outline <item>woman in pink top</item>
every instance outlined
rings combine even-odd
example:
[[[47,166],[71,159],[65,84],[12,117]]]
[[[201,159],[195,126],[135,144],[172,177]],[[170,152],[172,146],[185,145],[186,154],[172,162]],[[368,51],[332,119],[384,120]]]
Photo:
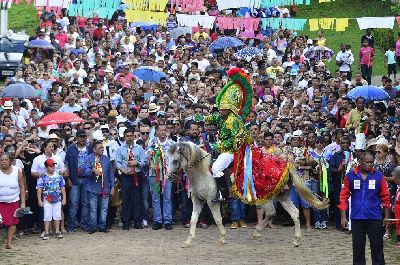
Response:
[[[87,19],[83,17],[77,17],[77,25],[81,33],[84,34],[86,22],[87,22]]]
[[[369,41],[365,40],[363,41],[363,45],[361,48],[359,52],[360,62],[360,68],[363,78],[367,81],[369,85],[371,85],[372,67],[372,62],[374,58],[375,54],[374,49],[370,47],[368,42]]]
[[[396,51],[395,49],[396,61],[397,63],[400,67],[400,33],[399,31],[398,36],[396,43]]]

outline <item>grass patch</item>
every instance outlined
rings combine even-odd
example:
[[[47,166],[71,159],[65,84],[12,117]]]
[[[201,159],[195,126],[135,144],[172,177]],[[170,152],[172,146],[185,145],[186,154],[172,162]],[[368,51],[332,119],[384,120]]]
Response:
[[[392,2],[388,1],[376,0],[338,0],[328,3],[318,3],[318,0],[311,0],[311,6],[301,5],[297,7],[297,17],[302,18],[346,18],[369,17],[380,17],[392,15],[390,7]],[[326,45],[337,53],[340,49],[340,44],[344,43],[351,45],[353,53],[355,57],[355,62],[353,65],[353,73],[358,67],[359,57],[358,55],[361,37],[366,32],[359,29],[357,21],[354,19],[349,19],[349,27],[343,32],[336,32],[336,30],[323,30],[324,35],[327,40]],[[379,47],[375,47],[376,53],[373,70],[373,75],[382,75],[387,73],[383,63],[384,51]],[[306,28],[307,30],[299,32],[300,35],[307,35],[312,38],[314,38],[318,35],[316,31],[308,31],[310,25],[306,24]],[[339,68],[335,65],[335,59],[328,63],[329,70],[333,71]],[[397,22],[395,22],[394,32],[398,31]]]
[[[370,16],[373,17],[388,16],[393,15],[390,10],[391,2],[388,0],[384,1],[380,0],[336,0],[329,3],[318,3],[318,0],[311,0],[311,5],[300,5],[297,9],[297,18],[353,18]],[[351,45],[353,53],[355,56],[355,62],[353,65],[353,71],[357,69],[359,60],[358,53],[360,46],[360,40],[364,32],[360,30],[355,19],[349,20],[349,26],[345,32],[337,32],[334,30],[324,30],[324,34],[327,40],[327,46],[338,53],[341,42]],[[25,3],[17,5],[13,4],[9,12],[9,28],[18,31],[25,30],[27,34],[32,35],[35,33],[35,29],[39,26],[39,22],[36,18],[37,13],[32,4],[27,7]],[[383,49],[376,47],[376,57],[374,62],[373,75],[382,75],[388,71],[384,68],[383,59],[384,53]],[[298,33],[301,35],[307,35],[312,38],[316,37],[317,32],[312,32],[306,30]],[[336,70],[335,59],[328,63],[328,68],[332,71]],[[398,29],[397,22],[395,22],[394,32],[397,33]],[[309,25],[306,23],[306,29],[309,29]]]
[[[40,21],[36,18],[37,16],[37,12],[32,3],[28,6],[24,3],[21,4],[13,4],[9,10],[9,28],[17,32],[25,30],[28,35],[34,35],[38,26]]]

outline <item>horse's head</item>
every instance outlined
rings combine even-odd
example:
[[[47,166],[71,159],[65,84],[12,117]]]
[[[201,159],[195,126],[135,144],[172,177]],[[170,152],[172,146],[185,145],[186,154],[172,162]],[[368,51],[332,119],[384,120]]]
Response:
[[[183,170],[189,166],[191,150],[190,143],[182,142],[181,143],[177,143],[171,146],[168,150],[168,156],[167,177],[170,178],[176,179],[178,174],[180,170]]]

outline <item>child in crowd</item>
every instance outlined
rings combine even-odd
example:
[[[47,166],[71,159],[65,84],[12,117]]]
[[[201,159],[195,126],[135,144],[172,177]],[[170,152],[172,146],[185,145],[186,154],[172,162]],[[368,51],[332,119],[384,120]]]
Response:
[[[55,237],[59,239],[63,238],[63,236],[60,232],[60,221],[62,218],[61,211],[62,205],[66,205],[66,199],[65,182],[62,176],[55,172],[55,168],[56,162],[52,159],[47,159],[45,162],[46,174],[40,177],[37,182],[37,194],[38,202],[39,206],[44,208],[44,218],[45,234],[43,240],[50,240],[49,231],[50,226],[52,219],[54,222],[56,232]]]
[[[385,52],[384,63],[385,69],[387,66],[388,74],[388,75],[389,80],[392,73],[394,76],[394,80],[396,80],[397,69],[396,68],[396,61],[395,46],[391,46],[390,49]]]

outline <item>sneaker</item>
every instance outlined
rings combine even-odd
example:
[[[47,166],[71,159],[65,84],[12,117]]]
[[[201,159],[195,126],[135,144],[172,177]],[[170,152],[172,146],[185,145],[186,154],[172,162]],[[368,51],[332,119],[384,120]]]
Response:
[[[247,226],[247,225],[244,220],[240,220],[239,223],[239,227],[244,228],[248,227]]]
[[[59,232],[55,234],[55,238],[60,239],[64,238],[63,237],[63,234],[60,232]]]
[[[44,231],[40,234],[40,238],[43,238],[45,236],[45,232]]]
[[[183,224],[185,228],[190,228],[190,222],[188,222],[190,221],[186,222]]]
[[[208,228],[208,224],[204,221],[200,221],[197,225],[198,228],[205,228],[203,229]]]
[[[239,226],[238,222],[234,221],[234,223],[233,221],[230,227],[232,229],[238,229],[239,227]]]
[[[164,226],[166,230],[172,230],[173,228],[174,227],[170,224],[165,224],[165,226]]]
[[[149,226],[147,220],[143,220],[142,223],[143,228],[149,228]]]
[[[44,240],[49,240],[50,239],[50,235],[48,234],[44,234],[42,238]]]
[[[328,228],[327,223],[327,221],[323,221],[320,225],[320,229],[327,229]]]
[[[153,230],[158,230],[162,228],[162,224],[160,223],[155,222],[152,227]]]
[[[316,223],[315,221],[315,229],[323,229],[321,227],[321,223],[317,221]]]

